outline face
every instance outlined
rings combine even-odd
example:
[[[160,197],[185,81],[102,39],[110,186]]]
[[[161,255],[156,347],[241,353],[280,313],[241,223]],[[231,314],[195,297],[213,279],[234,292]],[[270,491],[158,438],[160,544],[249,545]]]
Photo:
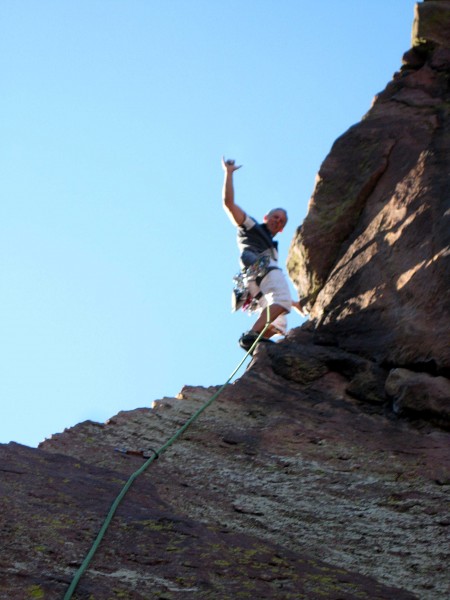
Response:
[[[282,232],[287,221],[285,211],[277,209],[271,212],[264,217],[264,221],[267,227],[272,234],[272,235],[276,235],[278,233]]]

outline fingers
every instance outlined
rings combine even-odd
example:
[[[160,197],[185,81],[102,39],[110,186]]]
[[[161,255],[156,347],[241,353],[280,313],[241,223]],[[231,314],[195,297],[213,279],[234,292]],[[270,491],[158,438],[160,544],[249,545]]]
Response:
[[[229,167],[233,171],[238,169],[241,168],[242,165],[236,166],[235,164],[235,160],[231,159],[227,159],[227,161],[223,155],[222,159],[222,163],[224,168],[228,169]]]
[[[227,159],[227,161],[223,155],[222,157],[222,162],[224,166],[233,166],[235,165],[235,161],[231,159]]]
[[[300,301],[292,301],[292,307],[296,309],[302,316],[307,316],[308,312],[307,311]]]

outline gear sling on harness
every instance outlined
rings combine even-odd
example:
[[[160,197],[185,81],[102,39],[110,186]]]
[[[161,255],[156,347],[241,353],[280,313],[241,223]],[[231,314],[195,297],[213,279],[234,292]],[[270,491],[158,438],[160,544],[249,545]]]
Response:
[[[259,254],[251,264],[242,268],[240,272],[233,277],[234,284],[231,298],[232,312],[234,312],[241,308],[242,310],[251,313],[259,308],[258,302],[263,295],[260,289],[254,296],[250,290],[248,283],[252,280],[259,287],[263,278],[271,271],[280,268],[270,264],[271,259],[275,259],[277,248],[277,244],[273,240],[269,233],[262,227],[258,226],[255,230],[266,247],[266,250]]]
[[[271,271],[280,268],[275,266],[269,266],[270,260],[270,255],[264,254],[257,259],[257,261],[233,277],[234,286],[232,292],[232,297],[231,301],[233,313],[242,307],[242,311],[254,312],[258,307],[258,301],[264,294],[260,291],[253,296],[248,287],[248,281],[254,281],[258,287],[265,276]]]

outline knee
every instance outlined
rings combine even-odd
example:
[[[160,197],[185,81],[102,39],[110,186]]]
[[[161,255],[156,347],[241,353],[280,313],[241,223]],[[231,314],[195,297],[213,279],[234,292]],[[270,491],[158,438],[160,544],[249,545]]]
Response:
[[[284,299],[278,301],[273,305],[278,306],[281,311],[280,315],[281,314],[287,314],[291,312],[292,306],[292,302]]]

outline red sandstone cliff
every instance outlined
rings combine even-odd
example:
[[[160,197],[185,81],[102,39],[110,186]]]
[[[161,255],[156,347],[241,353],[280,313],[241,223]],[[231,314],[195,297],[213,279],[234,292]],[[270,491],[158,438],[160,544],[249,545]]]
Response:
[[[307,216],[292,241],[288,261],[288,270],[311,317],[307,328],[327,343],[364,356],[386,370],[385,390],[397,412],[407,411],[450,418],[450,214],[450,1],[428,1],[417,5],[411,48],[403,57],[403,66],[383,92],[378,95],[362,122],[352,127],[336,141],[320,169]]]
[[[412,49],[404,55],[402,67],[383,92],[376,97],[372,107],[361,122],[350,129],[336,141],[320,169],[306,219],[298,229],[290,250],[288,269],[308,309],[315,328],[330,335],[340,347],[363,354],[380,363],[448,376],[450,372],[450,212],[450,1],[426,1],[416,6]]]
[[[320,171],[308,214],[291,245],[289,271],[311,313],[311,321],[279,343],[258,348],[248,372],[226,390],[168,451],[137,478],[118,510],[73,599],[106,600],[277,598],[281,600],[394,599],[432,600],[445,597],[449,587],[448,488],[450,484],[449,435],[449,221],[450,0],[426,0],[417,7],[412,50],[405,55],[403,66],[363,120],[337,140]],[[62,599],[125,481],[144,464],[140,456],[115,452],[115,448],[159,449],[216,390],[186,387],[178,399],[166,398],[149,407],[121,413],[104,424],[85,422],[52,437],[35,450],[14,444],[0,445],[0,531],[0,600]]]

